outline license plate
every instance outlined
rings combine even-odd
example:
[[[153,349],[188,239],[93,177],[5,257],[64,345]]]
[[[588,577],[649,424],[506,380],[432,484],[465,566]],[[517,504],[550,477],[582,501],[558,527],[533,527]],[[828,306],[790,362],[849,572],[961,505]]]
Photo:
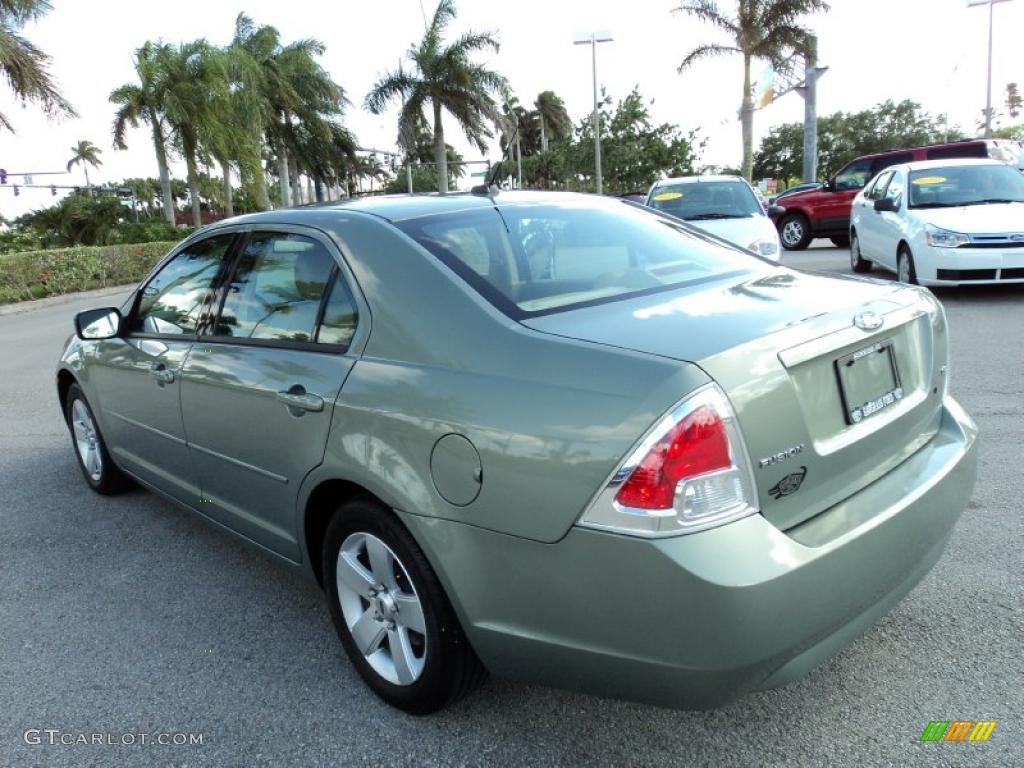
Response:
[[[856,424],[900,401],[905,396],[898,374],[892,340],[887,339],[855,351],[837,359],[835,365],[847,424]]]

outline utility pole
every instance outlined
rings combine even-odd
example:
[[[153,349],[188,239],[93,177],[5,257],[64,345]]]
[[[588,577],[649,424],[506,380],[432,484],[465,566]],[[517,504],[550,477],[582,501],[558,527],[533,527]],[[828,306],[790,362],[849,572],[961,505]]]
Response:
[[[818,151],[816,96],[817,92],[816,85],[819,74],[817,63],[817,37],[812,35],[809,41],[808,50],[804,52],[805,66],[805,79],[803,93],[805,110],[804,121],[803,152],[803,182],[814,182],[817,177]]]

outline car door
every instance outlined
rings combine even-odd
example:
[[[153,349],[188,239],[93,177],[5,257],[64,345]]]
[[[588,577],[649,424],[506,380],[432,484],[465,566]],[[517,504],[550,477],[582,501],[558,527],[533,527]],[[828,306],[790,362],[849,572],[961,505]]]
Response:
[[[356,358],[354,342],[360,317],[369,314],[359,309],[350,276],[331,241],[314,232],[290,227],[266,231],[252,231],[239,247],[235,263],[219,290],[219,310],[202,331],[182,371],[182,411],[191,454],[200,480],[202,498],[200,509],[209,517],[287,558],[299,560],[295,510],[298,489],[305,475],[322,461],[335,401]]]
[[[883,171],[875,180],[860,198],[857,204],[860,209],[855,215],[857,219],[857,230],[862,255],[873,260],[877,260],[880,249],[880,213],[874,210],[874,204],[876,200],[881,199],[892,175],[892,171]]]
[[[198,486],[187,446],[180,409],[181,369],[194,341],[205,306],[226,260],[230,257],[236,235],[224,234],[193,241],[183,247],[136,293],[132,308],[125,320],[126,330],[121,337],[99,343],[90,367],[109,449],[118,465],[162,491],[192,506],[198,497]]]
[[[888,268],[893,270],[897,269],[897,255],[898,245],[903,236],[906,211],[904,197],[906,183],[904,171],[896,170],[892,175],[881,197],[892,200],[895,210],[879,212],[875,218],[877,259],[879,263]]]
[[[815,231],[848,233],[849,229],[851,202],[856,195],[873,175],[870,170],[871,159],[866,158],[852,162],[839,171],[828,189],[821,196],[821,201],[815,213],[816,220]]]

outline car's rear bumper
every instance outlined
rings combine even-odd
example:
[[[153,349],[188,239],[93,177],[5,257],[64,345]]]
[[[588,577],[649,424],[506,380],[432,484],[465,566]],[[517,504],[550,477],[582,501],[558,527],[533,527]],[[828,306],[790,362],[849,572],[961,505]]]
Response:
[[[940,430],[932,441],[897,468],[837,506],[784,533],[758,515],[701,533],[653,541],[575,528],[556,544],[543,544],[456,523],[402,514],[444,582],[477,654],[493,674],[670,706],[702,708],[722,704],[750,690],[787,683],[833,655],[907,594],[938,559],[974,487],[976,426],[955,402],[947,398]]]

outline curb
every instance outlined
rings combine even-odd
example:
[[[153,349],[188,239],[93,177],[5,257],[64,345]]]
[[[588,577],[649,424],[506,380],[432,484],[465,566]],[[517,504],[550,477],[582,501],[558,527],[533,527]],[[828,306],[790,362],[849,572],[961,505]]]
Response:
[[[68,303],[82,298],[100,298],[106,296],[128,293],[135,286],[133,284],[118,286],[113,286],[81,292],[63,294],[32,300],[0,305],[0,317],[28,312]]]

